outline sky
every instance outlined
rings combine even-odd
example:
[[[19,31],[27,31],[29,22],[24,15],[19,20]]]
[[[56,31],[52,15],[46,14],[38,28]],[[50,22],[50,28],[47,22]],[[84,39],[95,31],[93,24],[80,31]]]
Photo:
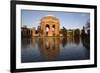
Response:
[[[82,13],[76,12],[68,12],[54,11],[46,11],[32,10],[21,10],[21,26],[23,26],[32,27],[30,28],[35,27],[37,30],[38,25],[39,27],[39,22],[41,18],[47,15],[52,15],[58,18],[60,23],[60,30],[63,26],[64,27],[67,29],[76,29],[77,28],[82,29],[90,18],[90,14],[88,13],[84,13],[80,12]]]

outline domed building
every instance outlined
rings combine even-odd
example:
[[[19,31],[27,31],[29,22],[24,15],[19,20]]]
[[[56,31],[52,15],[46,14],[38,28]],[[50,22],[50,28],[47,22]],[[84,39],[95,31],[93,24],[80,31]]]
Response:
[[[60,23],[58,18],[54,16],[50,15],[49,15],[42,17],[40,20],[40,36],[59,36],[60,34]]]

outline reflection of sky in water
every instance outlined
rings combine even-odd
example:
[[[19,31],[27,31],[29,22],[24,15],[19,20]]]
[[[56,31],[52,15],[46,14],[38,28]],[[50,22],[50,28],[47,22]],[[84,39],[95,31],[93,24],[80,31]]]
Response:
[[[71,39],[67,38],[55,38],[51,37],[47,38],[36,38],[36,37],[32,39],[23,39],[22,42],[21,57],[22,62],[35,62],[50,61],[56,61],[71,60],[82,60],[89,59],[90,57],[89,52],[90,50],[83,45],[83,43],[80,38],[76,40],[69,38]]]
[[[63,59],[79,59],[83,58],[83,59],[87,57],[85,57],[86,55],[86,51],[85,47],[84,47],[81,45],[78,46],[74,44],[71,44],[74,46],[69,46],[69,45],[64,48],[62,48],[60,52],[61,54],[60,55],[61,57],[59,58]],[[66,57],[67,57],[68,58],[66,58]]]

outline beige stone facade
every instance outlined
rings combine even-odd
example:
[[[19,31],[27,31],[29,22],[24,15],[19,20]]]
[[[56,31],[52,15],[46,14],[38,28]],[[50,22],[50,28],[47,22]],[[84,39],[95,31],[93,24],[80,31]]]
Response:
[[[35,28],[33,26],[32,31],[32,37],[36,36],[35,35]]]
[[[59,31],[60,33],[60,23],[58,19],[59,18],[53,17],[55,16],[47,15],[49,16],[44,16],[40,21],[40,36],[59,36],[60,35]]]

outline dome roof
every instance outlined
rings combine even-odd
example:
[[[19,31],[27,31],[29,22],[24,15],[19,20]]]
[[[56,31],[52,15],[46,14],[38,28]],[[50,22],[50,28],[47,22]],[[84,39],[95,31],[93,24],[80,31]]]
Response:
[[[53,15],[45,15],[47,16],[43,16],[46,17],[56,17]]]
[[[48,15],[44,16],[40,19],[52,19],[50,18],[58,20],[58,18],[56,16],[52,15]]]

